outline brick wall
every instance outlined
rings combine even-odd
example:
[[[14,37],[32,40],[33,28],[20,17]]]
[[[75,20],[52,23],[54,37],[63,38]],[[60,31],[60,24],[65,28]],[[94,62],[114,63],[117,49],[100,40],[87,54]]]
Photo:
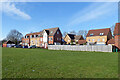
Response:
[[[115,46],[119,48],[120,50],[120,35],[116,35],[115,38]]]
[[[62,43],[62,35],[60,30],[58,29],[55,34],[54,37],[54,42],[57,42]],[[56,33],[59,32],[59,34]]]

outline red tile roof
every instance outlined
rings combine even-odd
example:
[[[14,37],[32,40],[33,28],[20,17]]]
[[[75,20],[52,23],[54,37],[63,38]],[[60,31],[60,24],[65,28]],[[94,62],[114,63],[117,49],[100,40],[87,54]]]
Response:
[[[115,39],[111,39],[106,43],[109,44],[115,44]]]
[[[58,27],[54,28],[45,29],[43,30],[48,31],[49,35],[52,36],[54,35],[59,28]],[[26,34],[26,36],[33,35],[39,35],[40,33],[40,36],[43,36],[43,31],[39,31],[41,32],[37,32]]]
[[[116,23],[114,31],[114,35],[120,35],[120,23]]]
[[[78,44],[83,44],[87,42],[86,40],[80,40],[79,39]]]
[[[104,33],[102,36],[108,35],[109,31],[111,32],[110,28],[104,28],[106,29],[101,29],[89,30],[87,36],[85,37],[88,37],[92,35],[89,34],[94,34],[92,36],[100,36],[100,33]]]

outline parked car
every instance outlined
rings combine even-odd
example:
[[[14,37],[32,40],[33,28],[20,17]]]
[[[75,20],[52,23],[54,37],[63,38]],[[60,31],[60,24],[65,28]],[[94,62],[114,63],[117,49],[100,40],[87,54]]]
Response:
[[[26,45],[24,46],[22,47],[24,48],[30,48]]]
[[[20,45],[16,45],[15,48],[22,48],[22,46]]]
[[[37,48],[36,45],[32,45],[32,46],[29,47],[31,48]]]

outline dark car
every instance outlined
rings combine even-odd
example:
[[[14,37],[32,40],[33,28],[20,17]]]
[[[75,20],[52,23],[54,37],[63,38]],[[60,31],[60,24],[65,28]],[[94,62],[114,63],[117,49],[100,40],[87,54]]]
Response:
[[[36,45],[32,45],[32,46],[29,47],[31,48],[37,48]]]
[[[15,48],[22,48],[22,46],[20,45],[16,45]]]

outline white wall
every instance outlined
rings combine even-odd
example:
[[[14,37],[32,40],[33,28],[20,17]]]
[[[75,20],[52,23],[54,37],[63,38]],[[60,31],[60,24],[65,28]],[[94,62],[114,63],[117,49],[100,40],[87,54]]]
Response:
[[[79,51],[92,51],[105,52],[112,52],[112,45],[91,45],[93,46],[87,45],[48,45],[48,49],[55,50],[66,50]]]
[[[46,31],[44,31],[43,34],[43,43],[46,43],[48,41],[48,37]]]

